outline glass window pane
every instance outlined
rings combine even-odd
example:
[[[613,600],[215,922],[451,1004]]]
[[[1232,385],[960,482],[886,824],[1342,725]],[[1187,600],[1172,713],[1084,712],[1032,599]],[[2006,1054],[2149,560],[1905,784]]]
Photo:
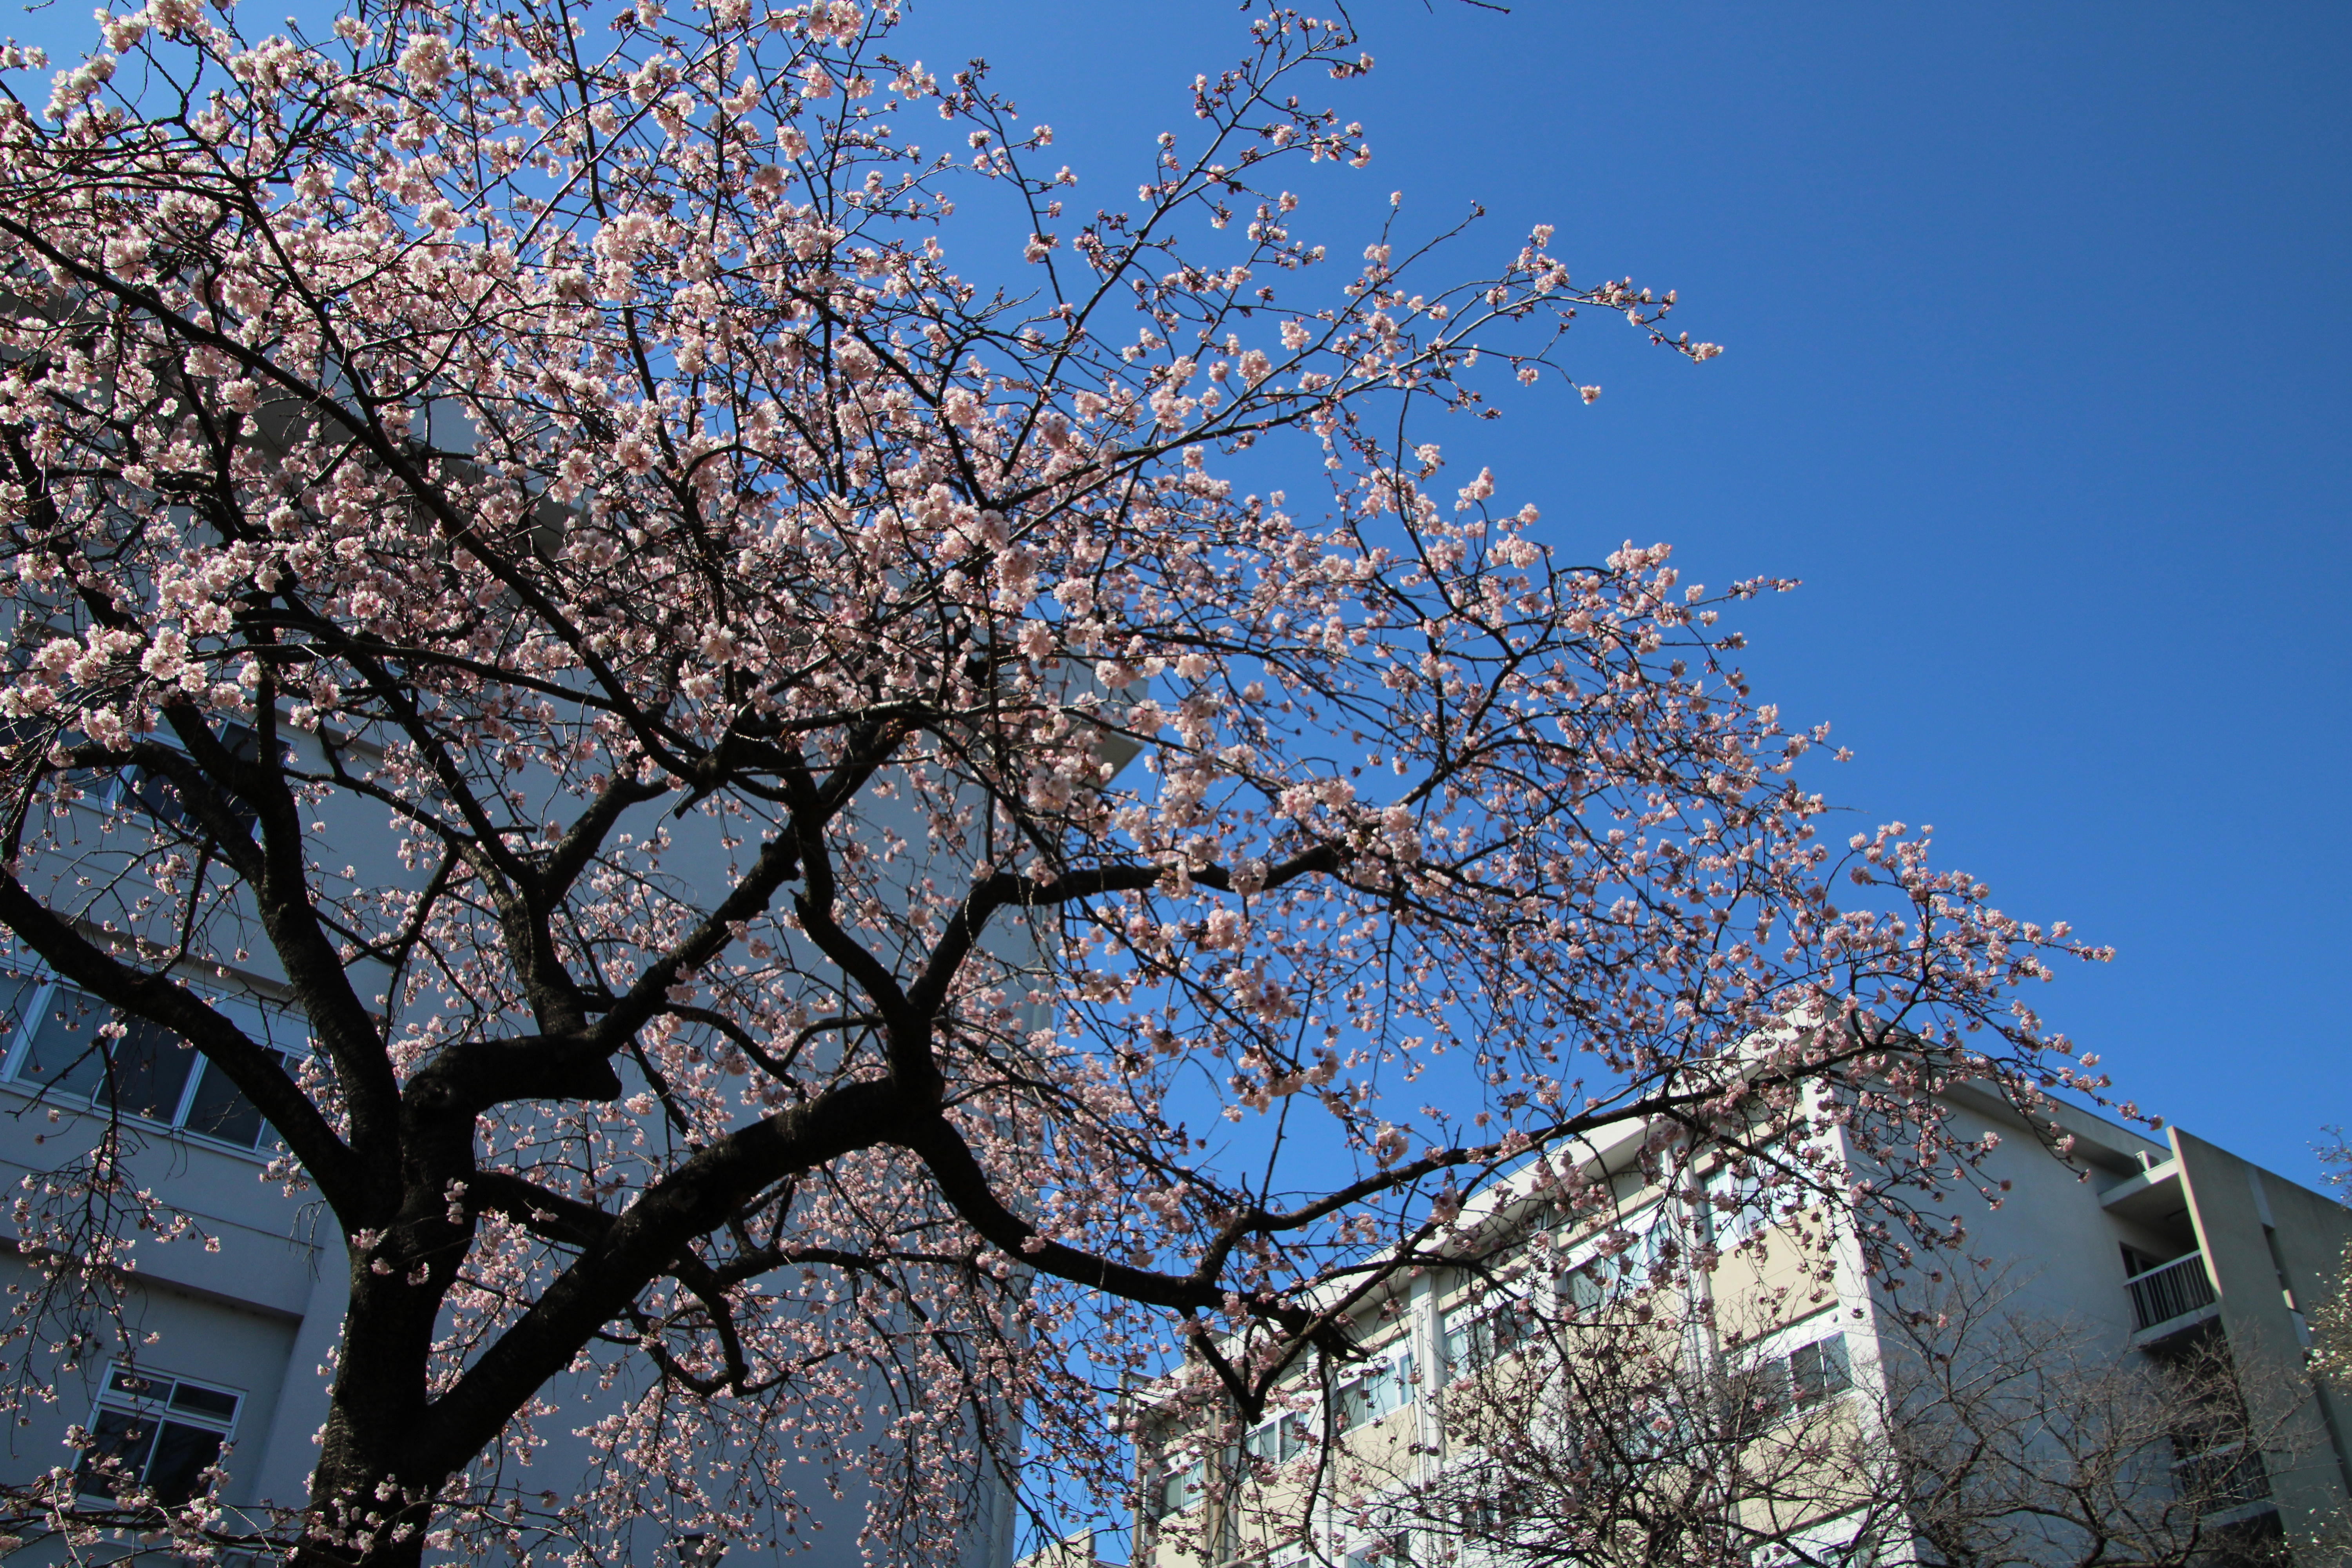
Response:
[[[184,1124],[186,1129],[249,1149],[260,1142],[267,1129],[262,1115],[226,1073],[207,1063],[202,1070]]]
[[[239,761],[251,762],[259,758],[258,736],[250,727],[232,721],[224,726],[220,737],[223,742]],[[228,795],[227,804],[241,830],[249,837],[257,826],[257,810],[241,795]],[[283,754],[290,758],[290,752]]]
[[[136,1398],[160,1400],[169,1396],[173,1388],[172,1379],[145,1376],[127,1368],[118,1367],[110,1377],[109,1386],[112,1391]]]
[[[123,768],[120,774],[121,798],[169,828],[194,833],[198,826],[177,785],[163,774],[133,765]],[[233,722],[225,725],[217,737],[234,756],[250,762],[258,756],[257,738],[251,727]],[[258,817],[243,797],[228,795],[228,807],[245,831],[250,834]]]
[[[1380,1377],[1378,1414],[1384,1415],[1405,1408],[1412,1400],[1412,1361],[1409,1350],[1393,1357],[1388,1362]]]
[[[1843,1335],[1838,1335],[1800,1349],[1790,1355],[1789,1363],[1794,1400],[1800,1407],[1812,1405],[1850,1386],[1850,1374]]]
[[[168,1121],[174,1113],[196,1058],[192,1046],[170,1031],[145,1020],[129,1020],[121,1038],[109,1042],[98,1030],[113,1014],[89,997],[60,984],[54,994],[46,1018],[40,1019],[22,1077],[102,1102],[110,1100],[125,1113]]]
[[[81,994],[61,984],[52,994],[50,1004],[36,1022],[32,1043],[19,1077],[72,1093],[93,1098],[105,1080],[106,1068],[95,1029],[107,1019],[108,1013]]]
[[[234,1419],[238,1403],[237,1396],[229,1393],[182,1384],[176,1388],[170,1402],[173,1408],[217,1417],[225,1421]]]
[[[121,774],[126,798],[157,821],[172,828],[184,828],[189,824],[189,814],[176,784],[164,775],[135,766],[124,768]]]
[[[217,1458],[224,1439],[221,1432],[165,1420],[157,1435],[147,1481],[160,1502],[170,1504],[186,1501],[204,1489],[200,1472]]]
[[[1597,1308],[1603,1302],[1603,1285],[1591,1267],[1579,1268],[1564,1277],[1562,1283],[1563,1292],[1574,1309],[1580,1310],[1590,1310]]]
[[[1780,1197],[1773,1186],[1777,1168],[1764,1156],[1734,1153],[1734,1163],[1718,1170],[1710,1177],[1707,1185],[1717,1246],[1734,1246],[1773,1223]]]
[[[197,1059],[191,1044],[173,1033],[147,1020],[127,1020],[125,1033],[113,1046],[113,1070],[111,1087],[117,1106],[123,1112],[166,1122],[177,1113],[184,1089]]]
[[[84,1453],[78,1469],[78,1489],[83,1493],[104,1497],[115,1496],[119,1489],[137,1484],[144,1469],[155,1435],[155,1424],[152,1419],[118,1411],[102,1409],[96,1413],[90,1431],[94,1446]]]
[[[1191,1508],[1200,1501],[1203,1493],[1205,1479],[1205,1461],[1196,1459],[1184,1463],[1172,1465],[1164,1472],[1160,1490],[1160,1505],[1162,1515],[1181,1512]]]
[[[1770,1425],[1785,1417],[1790,1407],[1790,1366],[1788,1359],[1776,1357],[1736,1373],[1729,1392],[1741,1404],[1744,1429]]]
[[[0,970],[0,1051],[4,1051],[25,1019],[26,1012],[36,1000],[42,982],[34,976]]]

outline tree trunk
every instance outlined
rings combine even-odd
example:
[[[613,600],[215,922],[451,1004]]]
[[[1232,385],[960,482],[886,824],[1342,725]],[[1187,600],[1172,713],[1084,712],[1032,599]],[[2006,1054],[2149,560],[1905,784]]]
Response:
[[[408,1261],[394,1247],[351,1248],[352,1291],[319,1462],[311,1479],[300,1541],[289,1560],[293,1568],[412,1568],[421,1561],[425,1536],[448,1471],[425,1475],[418,1465],[418,1447],[427,1421],[425,1372],[441,1290],[439,1279],[412,1283],[403,1275]],[[379,1258],[394,1265],[389,1273],[374,1272]],[[415,1217],[404,1212],[404,1229],[416,1229]]]
[[[397,1434],[363,1431],[371,1424],[355,1419],[340,1396],[331,1407],[320,1463],[313,1476],[300,1539],[289,1558],[289,1568],[414,1568],[420,1563],[436,1499],[447,1477],[423,1479],[404,1476],[381,1461],[375,1450]]]

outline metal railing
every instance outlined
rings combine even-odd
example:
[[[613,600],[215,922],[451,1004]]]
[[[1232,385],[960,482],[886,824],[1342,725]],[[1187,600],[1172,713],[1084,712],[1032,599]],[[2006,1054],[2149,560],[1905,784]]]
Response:
[[[2177,1495],[2198,1505],[2201,1517],[2244,1508],[2272,1499],[2271,1486],[2261,1454],[2241,1442],[2179,1458],[2172,1467]]]
[[[2126,1283],[2134,1306],[2137,1328],[2142,1331],[2213,1304],[2216,1295],[2200,1253],[2193,1252],[2127,1279]]]

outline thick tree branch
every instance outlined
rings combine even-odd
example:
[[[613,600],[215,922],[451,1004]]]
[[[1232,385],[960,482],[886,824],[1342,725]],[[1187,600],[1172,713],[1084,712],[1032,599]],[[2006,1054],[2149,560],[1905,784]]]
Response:
[[[440,1473],[463,1465],[503,1427],[518,1402],[569,1364],[582,1344],[622,1310],[648,1282],[670,1270],[691,1239],[722,1224],[754,1194],[779,1179],[893,1139],[904,1131],[901,1094],[887,1081],[857,1079],[763,1119],[700,1151],[648,1187],[545,1289],[528,1311],[504,1332],[430,1408],[425,1427],[408,1447],[418,1473]]]
[[[232,1022],[176,981],[124,963],[84,937],[33,898],[15,876],[0,871],[0,922],[25,942],[64,978],[126,1014],[155,1020],[182,1036],[230,1079],[282,1136],[339,1214],[362,1217],[369,1211],[368,1186],[357,1155],[338,1136],[272,1052],[249,1038]]]

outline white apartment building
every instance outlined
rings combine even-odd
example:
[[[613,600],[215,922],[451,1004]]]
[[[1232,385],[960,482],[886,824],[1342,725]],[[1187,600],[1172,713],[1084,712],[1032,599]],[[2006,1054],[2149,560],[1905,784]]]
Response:
[[[1991,1095],[1959,1089],[1945,1097],[1956,1136],[2001,1135],[1980,1172],[1988,1192],[2008,1184],[1998,1207],[1961,1194],[1949,1205],[1967,1223],[1966,1255],[2005,1282],[2008,1310],[2069,1326],[2115,1366],[2226,1345],[2229,1365],[2288,1392],[2272,1450],[2232,1463],[2231,1508],[2200,1516],[2221,1538],[2306,1531],[2352,1501],[2352,1401],[2300,1378],[2306,1308],[2331,1292],[2352,1231],[2352,1209],[2175,1127],[2158,1139],[2075,1108],[2058,1111],[2072,1148],[2062,1161]],[[1435,1540],[1416,1550],[1395,1524],[1368,1514],[1334,1461],[1322,1460],[1328,1497],[1307,1503],[1303,1475],[1317,1447],[1304,1426],[1322,1420],[1369,1471],[1428,1483],[1450,1462],[1443,1411],[1449,1383],[1509,1355],[1511,1331],[1491,1273],[1428,1267],[1401,1276],[1356,1319],[1363,1361],[1328,1372],[1336,1403],[1326,1414],[1274,1413],[1221,1451],[1201,1436],[1200,1415],[1178,1417],[1180,1385],[1205,1375],[1196,1367],[1173,1375],[1138,1402],[1139,1504],[1130,1558],[1136,1568],[1298,1568],[1321,1561],[1356,1567],[1447,1560]],[[1837,1236],[1826,1281],[1804,1274],[1775,1232],[1682,1289],[1711,1290],[1718,1309],[1745,1304],[1748,1364],[1778,1380],[1779,1398],[1792,1405],[1853,1397],[1900,1339],[1895,1302],[1867,1276],[1852,1235]],[[1634,1232],[1633,1259],[1657,1237],[1721,1222],[1707,1207],[1646,1187],[1636,1163],[1648,1129],[1628,1124],[1586,1148],[1583,1176],[1611,1185],[1614,1213],[1562,1227],[1523,1171],[1467,1223],[1472,1253],[1507,1258],[1531,1225],[1550,1228],[1555,1290],[1589,1290],[1597,1237]],[[1881,1563],[1934,1563],[1934,1552],[1915,1540]],[[1838,1520],[1821,1520],[1819,1540],[1836,1541]],[[1847,1169],[1861,1163],[1839,1133]]]

